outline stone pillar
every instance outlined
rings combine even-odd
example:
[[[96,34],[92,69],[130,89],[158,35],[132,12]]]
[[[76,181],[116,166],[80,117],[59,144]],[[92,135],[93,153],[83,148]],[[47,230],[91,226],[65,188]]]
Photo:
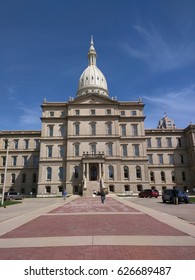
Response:
[[[99,180],[100,180],[102,176],[100,175],[102,175],[101,170],[101,163],[99,163]]]
[[[86,172],[86,179],[89,180],[89,163],[86,163],[86,170],[85,168]]]

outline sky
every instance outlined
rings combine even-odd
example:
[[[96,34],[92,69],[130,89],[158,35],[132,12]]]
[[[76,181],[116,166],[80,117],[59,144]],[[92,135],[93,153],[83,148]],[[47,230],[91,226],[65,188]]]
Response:
[[[165,115],[174,120],[177,128],[185,128],[191,123],[195,123],[195,4],[195,0],[76,0],[0,0],[0,130],[41,130],[41,106],[45,97],[48,102],[67,102],[70,96],[75,98],[78,87],[78,81],[82,73],[88,65],[87,53],[89,49],[91,35],[93,35],[95,48],[97,53],[97,66],[103,73],[107,80],[110,98],[115,96],[121,101],[136,101],[141,97],[144,103],[145,128],[156,128],[160,119]]]

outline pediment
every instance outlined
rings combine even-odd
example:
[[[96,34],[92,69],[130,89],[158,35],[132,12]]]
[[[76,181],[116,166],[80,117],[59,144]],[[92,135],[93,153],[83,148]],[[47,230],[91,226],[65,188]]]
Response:
[[[80,96],[69,102],[72,104],[118,104],[118,101],[103,95],[97,94],[85,94],[87,95]]]

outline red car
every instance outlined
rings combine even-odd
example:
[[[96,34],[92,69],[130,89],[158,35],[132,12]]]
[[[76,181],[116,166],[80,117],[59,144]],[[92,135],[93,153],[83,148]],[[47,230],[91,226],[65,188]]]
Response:
[[[152,198],[153,197],[157,198],[159,195],[159,194],[158,190],[154,189],[144,189],[146,190],[142,190],[139,194],[139,197],[143,198],[146,197]]]

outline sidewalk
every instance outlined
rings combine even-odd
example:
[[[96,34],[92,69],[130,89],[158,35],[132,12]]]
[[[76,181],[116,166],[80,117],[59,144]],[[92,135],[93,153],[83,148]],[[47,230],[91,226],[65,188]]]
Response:
[[[6,220],[0,219],[0,259],[35,260],[53,259],[79,260],[112,260],[116,259],[121,260],[137,260],[141,259],[146,260],[150,259],[163,260],[195,260],[195,226],[174,216],[151,209],[144,206],[135,204],[128,200],[123,200],[115,196],[107,196],[105,204],[101,204],[100,197],[75,197],[73,196],[64,201],[60,199],[52,200],[49,204],[44,201],[40,208],[30,209],[24,213],[20,209],[20,215],[16,217],[9,216]],[[1,209],[0,214],[4,213]]]

